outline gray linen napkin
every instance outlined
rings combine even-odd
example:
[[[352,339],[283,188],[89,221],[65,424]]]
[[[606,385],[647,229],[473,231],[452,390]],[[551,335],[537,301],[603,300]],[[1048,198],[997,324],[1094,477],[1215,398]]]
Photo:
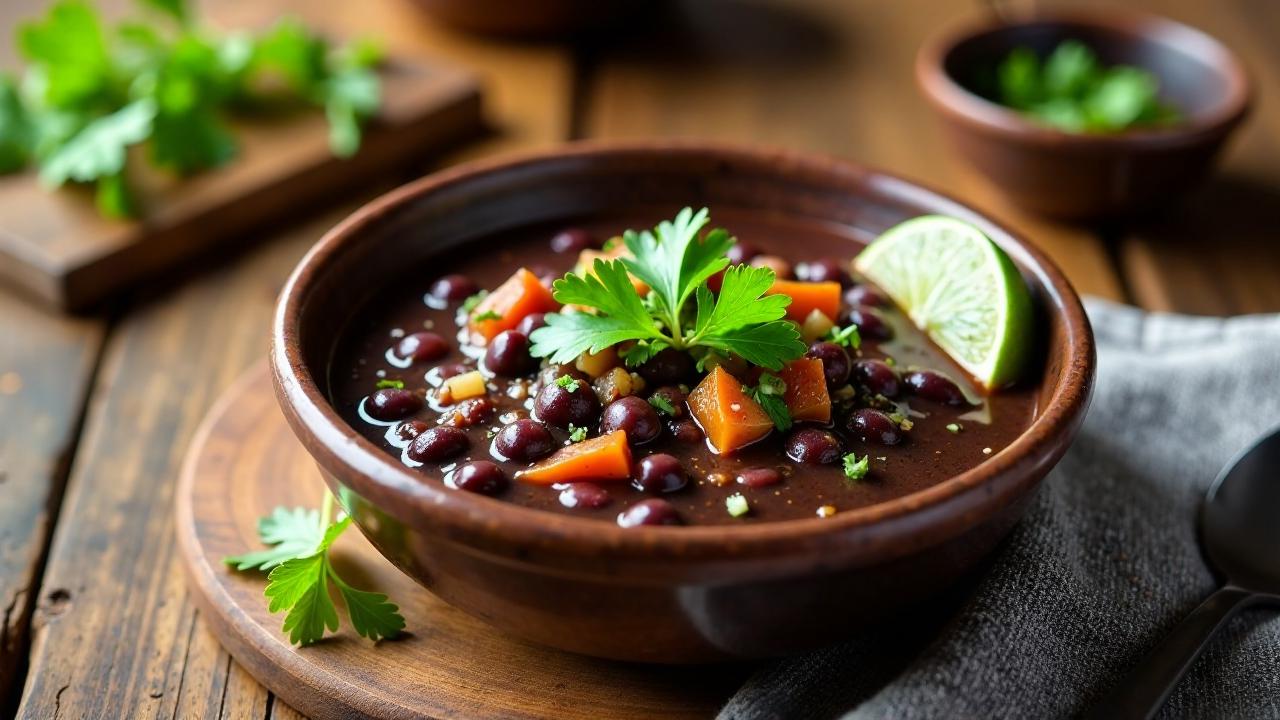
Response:
[[[723,708],[720,718],[738,720],[785,718],[1051,718],[1076,716],[1114,684],[1180,619],[1218,586],[1197,545],[1196,520],[1200,499],[1224,463],[1257,436],[1280,423],[1280,316],[1254,316],[1226,320],[1155,314],[1100,301],[1087,303],[1098,342],[1099,366],[1094,400],[1078,440],[1045,482],[1028,514],[972,583],[937,601],[935,610],[886,624],[842,645],[804,656],[777,661],[760,670]],[[1160,718],[1280,718],[1280,612],[1261,609],[1246,612],[1224,629],[1178,686]]]

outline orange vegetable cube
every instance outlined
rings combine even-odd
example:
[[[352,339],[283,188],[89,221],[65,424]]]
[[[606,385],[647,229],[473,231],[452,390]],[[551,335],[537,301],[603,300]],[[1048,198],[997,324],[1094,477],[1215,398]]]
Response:
[[[500,286],[488,295],[474,308],[468,326],[473,342],[483,345],[501,332],[515,328],[522,319],[530,314],[552,312],[559,309],[560,305],[554,299],[549,289],[542,284],[538,277],[525,268],[520,268]]]
[[[688,403],[694,417],[717,452],[727,454],[761,439],[772,430],[773,424],[766,412],[746,394],[741,383],[720,366],[716,366],[688,396]]]
[[[627,480],[631,473],[631,454],[625,431],[618,430],[611,433],[566,446],[527,469],[519,471],[514,475],[517,480],[540,485],[548,485],[565,482],[617,480]]]
[[[786,383],[784,399],[792,418],[797,421],[830,422],[831,407],[822,360],[814,358],[801,358],[786,364],[777,375]]]
[[[793,300],[786,310],[786,317],[798,323],[803,323],[815,309],[830,318],[837,318],[840,305],[841,285],[837,282],[806,282],[782,280],[775,280],[773,284],[765,293],[787,295]]]

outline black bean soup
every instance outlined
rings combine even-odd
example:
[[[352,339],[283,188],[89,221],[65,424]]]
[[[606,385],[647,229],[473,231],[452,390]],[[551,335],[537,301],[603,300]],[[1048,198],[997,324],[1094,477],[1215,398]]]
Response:
[[[844,228],[717,210],[714,226],[727,228],[737,239],[729,260],[772,268],[780,279],[841,283],[838,327],[857,324],[862,342],[856,350],[815,336],[805,325],[807,357],[819,359],[830,401],[830,423],[799,422],[725,454],[714,450],[693,412],[688,397],[704,378],[688,355],[668,349],[636,369],[612,358],[587,358],[574,365],[550,366],[529,354],[528,334],[543,323],[542,313],[531,313],[481,347],[470,343],[466,325],[479,291],[493,291],[523,266],[546,285],[574,268],[582,252],[596,250],[625,229],[650,227],[663,217],[659,212],[510,231],[468,247],[487,249],[445,256],[412,281],[394,284],[357,314],[336,354],[331,383],[334,406],[360,433],[421,474],[422,481],[490,495],[521,506],[622,524],[722,524],[830,516],[919,491],[979,464],[1023,433],[1035,414],[1035,393],[1020,386],[985,395],[874,286],[851,279],[847,269],[858,247]],[[615,430],[626,430],[628,477],[614,470],[569,482],[527,482],[517,476],[571,446],[592,443]],[[864,461],[865,472],[847,469],[850,462]],[[726,362],[729,374],[751,373]]]

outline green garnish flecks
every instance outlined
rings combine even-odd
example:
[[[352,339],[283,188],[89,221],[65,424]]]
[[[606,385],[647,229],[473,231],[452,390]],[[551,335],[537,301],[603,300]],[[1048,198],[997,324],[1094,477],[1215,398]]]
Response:
[[[757,402],[770,418],[776,428],[780,431],[787,431],[794,423],[784,399],[787,384],[782,379],[769,373],[763,373],[760,378],[756,387],[749,389],[748,393],[751,398]]]
[[[469,319],[473,322],[479,322],[491,320],[498,320],[503,317],[495,311],[489,310],[478,314]]]
[[[568,363],[584,352],[597,353],[622,342],[635,342],[623,356],[628,365],[640,364],[667,347],[689,351],[697,356],[716,351],[737,355],[749,362],[775,371],[806,351],[795,324],[783,319],[791,298],[780,294],[764,295],[774,281],[773,270],[743,266],[730,267],[726,253],[734,241],[724,229],[715,229],[698,238],[708,219],[708,211],[685,208],[671,221],[664,221],[652,231],[628,231],[622,236],[630,257],[607,261],[598,258],[587,274],[569,274],[553,283],[553,297],[562,304],[590,307],[588,312],[546,314],[546,325],[533,331],[531,353],[555,363]],[[706,286],[707,279],[723,270],[723,279],[718,297]],[[630,275],[644,282],[652,290],[643,300],[632,285]]]
[[[945,426],[945,429],[954,434],[963,431],[963,426],[958,423],[950,423]]]
[[[560,375],[553,383],[571,393],[576,392],[579,388],[580,381],[568,375]]]
[[[570,424],[568,429],[569,431],[569,440],[574,443],[581,442],[587,438],[588,431],[586,427],[581,427]]]
[[[747,514],[750,510],[750,505],[746,498],[740,493],[736,493],[726,498],[726,510],[733,518],[741,517]]]
[[[663,396],[655,394],[649,397],[648,401],[650,405],[660,412],[673,417],[676,413],[674,406]]]
[[[463,313],[470,315],[484,298],[488,295],[488,290],[480,290],[480,291],[466,298],[462,303],[460,308]]]
[[[358,634],[373,641],[398,635],[405,626],[404,618],[385,594],[358,590],[347,583],[338,575],[330,560],[329,551],[333,543],[352,523],[350,516],[331,523],[328,519],[332,509],[332,496],[327,494],[322,511],[278,507],[268,516],[259,520],[259,536],[262,543],[271,547],[267,549],[224,558],[224,563],[238,570],[270,570],[264,595],[269,599],[269,612],[287,611],[282,629],[293,644],[308,645],[322,638],[326,631],[338,630],[339,622],[338,613],[330,595],[330,581],[342,597],[352,625]]]
[[[869,464],[870,456],[866,455],[859,459],[855,453],[848,453],[843,458],[843,471],[846,478],[853,481],[857,481],[865,478],[869,471]]]
[[[377,380],[376,387],[378,389],[404,389],[405,384],[402,380],[392,379],[384,379]]]
[[[857,325],[851,324],[843,328],[833,327],[824,338],[828,341],[841,346],[856,350],[860,347],[861,340]]]

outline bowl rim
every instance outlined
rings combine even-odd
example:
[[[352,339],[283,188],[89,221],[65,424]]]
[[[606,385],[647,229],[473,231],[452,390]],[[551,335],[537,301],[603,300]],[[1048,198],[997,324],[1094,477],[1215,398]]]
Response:
[[[951,119],[1034,144],[1106,147],[1159,147],[1189,144],[1228,130],[1243,120],[1252,109],[1255,93],[1250,74],[1238,55],[1218,39],[1197,28],[1163,16],[1129,10],[1062,9],[1037,11],[1024,17],[1006,20],[992,15],[979,19],[969,18],[950,25],[922,45],[916,55],[915,80],[928,101]],[[1014,110],[979,95],[959,84],[946,69],[946,61],[959,45],[985,35],[994,35],[1036,25],[1063,25],[1098,29],[1135,39],[1144,38],[1161,45],[1172,46],[1217,68],[1228,78],[1227,96],[1207,112],[1168,127],[1131,129],[1108,133],[1072,133],[1035,123]]]
[[[301,259],[281,291],[271,329],[270,363],[278,401],[296,435],[318,463],[362,497],[388,492],[403,501],[381,509],[417,529],[428,527],[453,537],[476,536],[580,556],[693,558],[726,557],[752,553],[770,555],[840,536],[842,542],[855,540],[848,536],[912,516],[932,525],[960,518],[972,526],[977,505],[1009,491],[998,479],[1021,479],[1066,450],[1063,440],[1079,425],[1090,399],[1096,361],[1093,334],[1080,300],[1062,273],[1043,252],[986,216],[950,197],[902,177],[832,157],[784,150],[758,149],[711,141],[667,140],[659,141],[579,141],[544,150],[473,161],[426,176],[376,198],[333,227]],[[1039,416],[1014,441],[973,468],[920,491],[874,505],[843,511],[829,518],[815,517],[738,525],[645,526],[625,529],[614,523],[547,512],[480,495],[451,490],[440,482],[423,482],[422,476],[356,432],[331,406],[306,365],[298,335],[300,319],[317,278],[353,238],[386,215],[442,188],[544,163],[580,163],[612,157],[645,156],[656,153],[731,160],[778,168],[780,175],[798,170],[860,185],[886,198],[962,217],[1003,238],[1001,245],[1025,274],[1033,275],[1044,297],[1047,312],[1058,317],[1066,351],[1058,373],[1055,390]],[[344,474],[329,469],[329,463],[339,464]]]

